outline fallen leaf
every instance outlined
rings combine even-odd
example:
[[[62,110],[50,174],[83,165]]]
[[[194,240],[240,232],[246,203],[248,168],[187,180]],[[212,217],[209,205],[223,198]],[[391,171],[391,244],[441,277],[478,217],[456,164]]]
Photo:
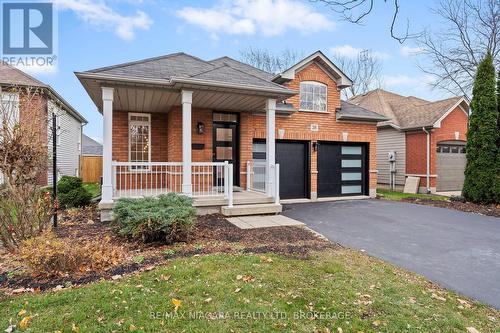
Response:
[[[472,305],[469,301],[457,298],[457,301],[462,305],[468,308],[471,308],[472,306]]]
[[[260,256],[260,261],[262,262],[266,262],[270,263],[273,262],[273,259],[265,256]]]
[[[137,327],[135,325],[131,324],[129,328],[129,331],[136,331],[137,329]]]
[[[442,301],[446,301],[446,298],[445,298],[434,293],[432,293],[431,297],[438,300]]]
[[[253,276],[249,275],[244,275],[246,276],[242,276],[244,277],[242,278],[244,282],[252,282],[256,279]]]
[[[182,305],[182,304],[181,300],[174,298],[173,297],[171,301],[174,306],[174,311],[177,311]]]
[[[340,327],[338,327],[337,330],[338,333],[343,333],[343,329]]]
[[[471,327],[467,327],[466,330],[470,333],[479,333],[481,332],[476,329],[477,328]]]
[[[241,280],[243,277],[243,275],[237,275],[236,278],[237,280]]]
[[[236,288],[234,292],[237,293],[242,289],[240,288]]]
[[[203,301],[206,303],[208,303],[212,301],[212,298],[208,298]]]
[[[4,330],[5,333],[10,333],[14,332],[14,331],[16,327],[16,325],[12,325],[12,324],[8,326],[7,329]]]
[[[114,275],[110,278],[113,280],[117,280],[122,278],[122,275]]]
[[[79,332],[79,327],[74,323],[72,323],[72,331],[75,332]]]
[[[30,316],[26,316],[28,317],[24,317],[19,323],[19,327],[22,329],[26,329],[29,325],[31,320],[31,317]]]
[[[378,320],[376,320],[372,322],[372,325],[377,327],[380,326],[381,322]]]
[[[22,315],[26,314],[26,310],[23,309],[18,312],[18,316],[24,316]]]
[[[141,284],[139,284],[134,287],[138,288],[143,288],[143,285]]]

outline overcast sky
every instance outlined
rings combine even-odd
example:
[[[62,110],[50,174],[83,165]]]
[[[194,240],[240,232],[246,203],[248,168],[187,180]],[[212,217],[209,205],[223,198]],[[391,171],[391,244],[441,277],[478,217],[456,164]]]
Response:
[[[433,100],[447,96],[441,91],[432,91],[428,84],[429,78],[417,68],[414,52],[418,50],[413,42],[409,41],[402,45],[390,37],[389,28],[392,12],[391,2],[376,1],[376,8],[361,26],[343,21],[338,14],[319,3],[305,0],[216,0],[212,1],[108,0],[54,0],[58,5],[58,69],[50,72],[38,71],[32,74],[53,87],[90,121],[84,130],[87,135],[100,140],[102,136],[102,119],[95,106],[73,73],[109,65],[182,51],[208,60],[222,56],[239,57],[239,51],[248,47],[266,48],[277,52],[286,48],[309,54],[319,49],[329,57],[335,52],[354,58],[361,49],[370,49],[383,61],[383,76],[384,88],[405,95],[411,95]],[[408,17],[411,31],[419,31],[425,27],[437,24],[430,8],[434,6],[436,1],[416,1],[402,0],[398,27],[404,31]]]

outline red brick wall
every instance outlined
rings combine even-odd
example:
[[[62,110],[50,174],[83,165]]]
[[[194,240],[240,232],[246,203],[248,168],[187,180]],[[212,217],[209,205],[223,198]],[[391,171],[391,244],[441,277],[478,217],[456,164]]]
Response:
[[[437,178],[435,177],[437,173],[436,164],[436,152],[437,144],[442,141],[456,141],[455,132],[459,132],[458,140],[465,141],[466,137],[468,119],[466,114],[457,106],[441,123],[441,128],[436,128],[431,130],[430,155],[430,187],[434,189],[437,185]],[[410,132],[406,133],[406,174],[415,174],[426,175],[426,135],[421,129],[420,131]],[[420,187],[426,187],[426,177],[422,175],[420,182]]]
[[[298,112],[289,117],[276,117],[276,128],[285,130],[283,139],[315,141],[343,141],[343,131],[348,133],[348,142],[369,142],[369,161],[370,179],[370,189],[376,189],[376,124],[338,122],[336,119],[335,110],[340,107],[340,93],[335,82],[316,64],[312,63],[296,74],[296,78],[288,83],[286,87],[299,91],[301,81],[316,81],[327,85],[327,113],[313,112]],[[242,121],[242,133],[241,137],[242,153],[241,160],[242,172],[246,172],[246,160],[251,159],[251,142],[253,138],[266,138],[265,123],[265,116],[259,116],[253,115]],[[317,192],[317,153],[311,150],[310,162],[311,176],[310,180],[311,192]],[[296,108],[299,108],[300,96],[296,95],[286,100]],[[311,131],[311,124],[318,124],[320,129],[316,132]],[[250,153],[242,154],[248,146]],[[246,121],[248,125],[244,126]]]
[[[337,122],[334,111],[340,106],[340,92],[337,88],[336,83],[317,65],[313,63],[299,72],[296,78],[286,85],[290,88],[299,91],[300,81],[317,81],[327,85],[327,112],[323,113],[313,112],[299,112],[289,117],[276,116],[276,128],[285,130],[284,139],[315,141],[343,141],[343,132],[348,132],[348,142],[369,142],[369,149],[370,189],[376,189],[376,124]],[[152,114],[152,153],[154,161],[169,161],[178,162],[182,161],[182,115],[180,105],[172,108],[168,114]],[[266,138],[265,116],[255,115],[249,112],[240,112],[240,174],[241,186],[246,186],[246,162],[252,159],[252,143],[254,138]],[[207,109],[192,109],[192,143],[204,143],[204,150],[192,150],[192,161],[212,161],[212,111]],[[126,112],[115,111],[113,121],[113,160],[128,161],[128,117]],[[311,150],[311,192],[317,192],[317,153]],[[205,133],[201,135],[197,134],[196,128],[197,122],[203,122],[205,126]],[[287,102],[299,108],[299,95],[290,98]],[[319,131],[313,133],[310,128],[312,123],[319,125]],[[278,131],[275,136],[278,140]]]

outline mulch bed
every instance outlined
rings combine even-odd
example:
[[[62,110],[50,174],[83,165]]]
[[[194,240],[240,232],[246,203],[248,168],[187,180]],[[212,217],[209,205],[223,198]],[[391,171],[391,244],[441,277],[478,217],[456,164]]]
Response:
[[[278,227],[244,230],[238,228],[229,222],[222,216],[218,214],[207,215],[199,217],[194,231],[188,242],[169,245],[158,243],[145,244],[128,240],[117,235],[118,225],[100,222],[99,215],[95,206],[80,210],[72,210],[61,213],[59,226],[55,232],[60,239],[97,240],[107,237],[115,244],[127,250],[127,258],[115,266],[105,271],[85,273],[59,277],[51,278],[36,275],[31,273],[19,262],[13,259],[14,255],[0,252],[0,290],[9,295],[27,292],[35,292],[84,284],[104,279],[117,279],[125,274],[152,269],[156,265],[168,263],[168,259],[215,253],[254,253],[258,254],[269,253],[274,253],[302,258],[307,258],[312,251],[317,251],[338,247],[302,227]],[[140,261],[134,259],[141,256]]]
[[[400,201],[407,202],[425,205],[429,205],[437,207],[459,210],[460,211],[476,213],[476,214],[492,216],[496,217],[500,217],[500,205],[490,204],[492,205],[481,205],[469,202],[451,201],[442,201],[429,199],[411,198],[405,198]]]

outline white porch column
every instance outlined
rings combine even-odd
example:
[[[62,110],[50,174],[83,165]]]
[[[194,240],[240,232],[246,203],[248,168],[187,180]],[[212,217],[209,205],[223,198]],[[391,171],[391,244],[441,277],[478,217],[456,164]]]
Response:
[[[273,196],[273,185],[274,173],[272,167],[275,163],[275,119],[276,99],[268,99],[266,102],[266,188],[266,192],[267,196]]]
[[[102,191],[101,204],[112,203],[113,194],[112,165],[112,129],[113,107],[113,100],[114,88],[108,87],[102,87],[102,94],[103,106],[102,110],[103,114],[103,176]]]
[[[191,115],[192,103],[192,97],[193,91],[188,91],[182,90],[181,94],[182,110],[182,147],[183,167],[182,190],[185,195],[191,196],[192,194],[191,173],[192,175],[191,165],[192,155],[191,148],[192,150],[191,139],[191,125],[192,119]]]

